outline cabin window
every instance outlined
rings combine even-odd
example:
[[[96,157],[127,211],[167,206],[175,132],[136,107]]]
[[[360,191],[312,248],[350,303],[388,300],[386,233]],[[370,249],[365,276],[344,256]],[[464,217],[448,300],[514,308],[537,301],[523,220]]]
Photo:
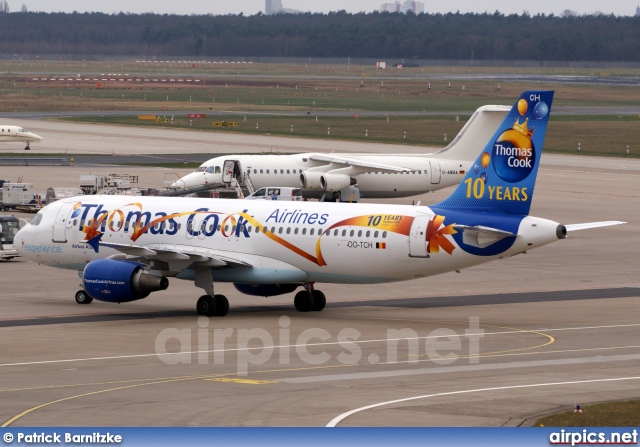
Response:
[[[217,227],[217,231],[220,232],[221,231],[221,227],[220,223]]]
[[[322,235],[322,228],[319,228],[318,231],[318,235]]]
[[[224,230],[225,235],[227,232],[228,234],[229,225],[225,225]]]
[[[371,233],[370,230],[367,230],[366,235],[367,238],[369,238]]]
[[[358,237],[361,237],[362,235],[362,230],[359,230],[358,233]]]
[[[268,230],[266,226],[264,227],[263,228],[263,234],[266,234]]]
[[[254,174],[257,174],[257,169],[254,169]]]
[[[291,228],[289,227],[287,227],[286,234],[290,234],[291,230]]]
[[[295,228],[294,233],[296,236],[298,233],[299,229],[297,228]]]
[[[209,231],[207,232],[211,233],[213,232],[213,228],[214,226],[212,222],[209,227]]]
[[[379,233],[380,232],[376,231],[374,233],[374,238],[378,238]]]
[[[284,174],[284,170],[282,169],[280,169],[280,174]]]
[[[280,234],[282,234],[283,230],[283,227],[279,227],[278,232]]]
[[[269,174],[269,169],[266,169],[266,174]]]
[[[288,168],[287,170],[287,174],[290,174],[290,170]]]
[[[276,231],[275,227],[272,227],[271,230],[271,232],[275,234],[276,232]]]
[[[383,231],[382,236],[382,238],[386,238],[387,236],[387,231]]]
[[[335,229],[337,230],[334,230],[334,236],[338,236],[338,234],[339,230]]]
[[[306,235],[306,228],[303,228],[302,231],[302,235]]]
[[[311,228],[309,233],[312,237],[314,234],[314,230],[315,229]]]
[[[263,174],[263,169],[260,169],[260,174]]]

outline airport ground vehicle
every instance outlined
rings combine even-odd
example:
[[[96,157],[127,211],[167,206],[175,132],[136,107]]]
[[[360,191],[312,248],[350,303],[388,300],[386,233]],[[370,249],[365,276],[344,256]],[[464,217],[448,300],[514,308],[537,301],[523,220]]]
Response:
[[[302,193],[300,188],[286,187],[266,187],[258,190],[244,199],[247,200],[267,200],[290,201],[303,201]]]
[[[17,234],[21,226],[18,218],[10,215],[0,216],[0,259],[7,260],[20,256],[18,252],[15,249],[13,244],[15,235]]]

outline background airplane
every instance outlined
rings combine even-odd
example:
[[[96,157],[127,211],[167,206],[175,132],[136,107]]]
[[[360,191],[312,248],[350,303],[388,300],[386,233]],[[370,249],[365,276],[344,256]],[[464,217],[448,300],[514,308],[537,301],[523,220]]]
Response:
[[[24,129],[18,126],[14,126],[4,125],[0,124],[0,142],[24,142],[27,144],[24,150],[30,150],[30,142],[39,142],[43,140],[43,137],[31,132]]]
[[[190,280],[207,293],[196,302],[199,315],[222,316],[228,312],[229,304],[226,296],[214,294],[214,282],[233,282],[239,291],[249,295],[274,296],[305,288],[295,295],[294,304],[299,311],[321,311],[325,306],[327,297],[313,286],[319,282],[370,284],[408,280],[452,271],[515,255],[566,237],[572,231],[624,223],[615,221],[567,225],[529,215],[553,93],[548,91],[530,91],[523,94],[453,193],[447,199],[431,207],[360,204],[351,206],[329,203],[292,202],[109,196],[82,196],[61,200],[45,207],[15,236],[14,247],[28,260],[55,267],[78,270],[85,288],[77,292],[76,301],[83,304],[96,300],[121,303],[146,298],[150,293],[168,288],[168,277]]]
[[[318,198],[327,201],[358,201],[360,197],[371,198],[394,198],[412,196],[458,184],[468,170],[478,151],[483,148],[509,110],[508,106],[487,105],[479,108],[447,147],[435,153],[418,155],[414,154],[334,154],[308,153],[289,155],[237,155],[216,157],[205,162],[194,172],[183,177],[172,184],[172,188],[194,188],[205,185],[226,188],[246,189],[250,193],[260,188],[272,186],[301,187],[305,198]]]

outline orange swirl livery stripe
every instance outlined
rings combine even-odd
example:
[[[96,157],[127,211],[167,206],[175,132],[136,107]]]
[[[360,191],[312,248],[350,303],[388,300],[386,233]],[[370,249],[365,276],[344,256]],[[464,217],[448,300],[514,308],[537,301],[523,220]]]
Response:
[[[377,230],[393,232],[403,235],[409,236],[414,217],[410,216],[378,214],[374,215],[367,215],[346,219],[331,226],[328,230],[343,226],[356,226],[365,227]]]
[[[323,259],[319,255],[317,258],[289,242],[280,237],[268,230],[263,234],[275,242],[281,245],[297,254],[302,257],[320,266],[325,266],[326,264]],[[254,218],[246,213],[240,211],[239,215],[243,217],[246,221],[255,226],[266,227]],[[318,246],[320,242],[320,239],[318,239]],[[317,254],[319,251],[317,248]]]

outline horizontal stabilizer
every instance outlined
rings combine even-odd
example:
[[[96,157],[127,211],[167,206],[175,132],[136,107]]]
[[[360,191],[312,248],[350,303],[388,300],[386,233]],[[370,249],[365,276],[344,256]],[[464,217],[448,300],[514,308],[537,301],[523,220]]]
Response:
[[[575,224],[570,224],[565,226],[568,232],[589,229],[616,225],[625,224],[628,222],[616,221],[602,221],[600,222],[595,222]]]
[[[507,237],[513,237],[517,236],[516,234],[509,232],[493,228],[481,226],[476,226],[454,225],[454,229],[459,232],[462,232],[463,237],[463,241],[465,244],[483,248],[495,243]]]

